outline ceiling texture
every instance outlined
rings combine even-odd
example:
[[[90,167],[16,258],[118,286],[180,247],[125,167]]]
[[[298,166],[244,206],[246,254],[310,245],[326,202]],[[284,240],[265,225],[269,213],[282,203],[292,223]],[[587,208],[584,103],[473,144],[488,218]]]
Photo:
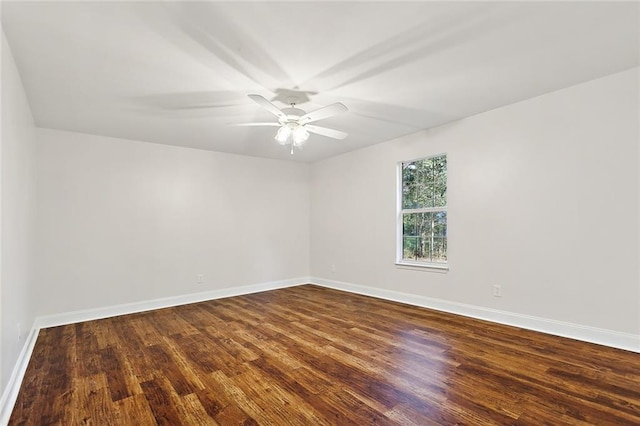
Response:
[[[37,126],[42,127],[246,155],[311,162],[385,141],[639,65],[639,3],[583,2],[208,2],[22,2],[2,1],[2,25],[23,81]],[[247,94],[259,94],[284,108],[292,94],[300,97],[302,91],[310,100],[296,106],[308,112],[335,102],[343,102],[350,111],[316,123],[350,134],[342,141],[315,134],[293,156],[273,139],[276,127],[238,127],[236,123],[275,121],[275,117],[248,98]]]

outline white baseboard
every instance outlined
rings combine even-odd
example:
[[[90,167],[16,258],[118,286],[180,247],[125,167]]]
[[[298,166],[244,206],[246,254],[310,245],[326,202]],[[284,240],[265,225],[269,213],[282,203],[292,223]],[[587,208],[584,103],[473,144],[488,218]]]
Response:
[[[20,387],[35,345],[39,330],[34,327],[31,330],[19,355],[11,375],[0,400],[0,425],[7,425],[12,411],[17,398]]]
[[[640,335],[620,332],[588,326],[487,308],[411,294],[320,278],[312,277],[309,281],[321,286],[408,304],[508,325],[568,338],[584,341],[640,353]]]
[[[104,307],[51,315],[37,317],[21,352],[0,400],[0,425],[7,424],[16,401],[20,387],[35,345],[40,329],[74,323],[99,319],[180,305],[248,294],[306,284],[310,282],[309,276],[269,282],[197,293]]]
[[[181,305],[259,292],[300,285],[310,282],[309,276],[290,279],[256,284],[215,290],[163,298],[91,309],[38,317],[35,321],[35,327],[39,329],[80,322],[106,318],[115,316],[141,312]]]

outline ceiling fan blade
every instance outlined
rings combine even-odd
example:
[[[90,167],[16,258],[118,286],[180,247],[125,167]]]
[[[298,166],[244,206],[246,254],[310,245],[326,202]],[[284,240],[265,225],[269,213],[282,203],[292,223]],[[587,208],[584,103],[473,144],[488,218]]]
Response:
[[[243,127],[262,126],[272,126],[279,127],[282,125],[281,124],[274,122],[255,122],[253,123],[234,123],[229,125],[234,126]]]
[[[248,97],[279,118],[283,118],[287,116],[278,108],[272,103],[262,96],[255,94],[249,94]]]
[[[306,125],[303,127],[309,131],[309,132],[336,139],[345,139],[348,135],[347,133],[333,129],[312,125]]]
[[[319,109],[306,114],[300,118],[298,122],[301,124],[304,124],[316,121],[336,115],[348,111],[348,108],[343,104],[338,102]]]

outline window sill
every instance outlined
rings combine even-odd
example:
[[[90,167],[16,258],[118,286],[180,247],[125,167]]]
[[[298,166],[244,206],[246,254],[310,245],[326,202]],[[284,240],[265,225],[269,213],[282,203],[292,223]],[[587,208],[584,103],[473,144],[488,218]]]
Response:
[[[445,264],[432,264],[405,262],[396,262],[395,264],[397,268],[402,269],[417,270],[421,270],[433,272],[446,273],[449,271],[449,266]]]

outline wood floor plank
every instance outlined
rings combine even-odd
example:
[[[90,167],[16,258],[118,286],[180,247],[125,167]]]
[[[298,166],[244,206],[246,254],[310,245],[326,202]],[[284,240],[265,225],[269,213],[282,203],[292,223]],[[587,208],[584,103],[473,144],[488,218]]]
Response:
[[[146,348],[146,353],[148,353],[150,358],[159,369],[164,378],[169,382],[177,394],[183,396],[192,393],[196,390],[196,385],[186,378],[180,367],[181,363],[177,361],[181,358],[179,354],[174,356],[174,352],[164,345],[154,345]]]
[[[285,419],[291,424],[298,425],[302,424],[325,425],[330,424],[325,420],[304,400],[303,396],[294,393],[288,392],[279,384],[279,381],[274,380],[262,370],[258,368],[251,368],[244,373],[234,378],[234,381],[247,397],[256,402],[269,417],[277,424]]]
[[[214,384],[212,387],[219,394],[223,395],[229,401],[231,405],[236,405],[252,419],[257,421],[259,418],[259,424],[273,424],[278,420],[271,417],[267,411],[256,401],[248,397],[235,380],[227,376],[220,370],[209,375]],[[217,418],[227,414],[224,409]]]
[[[91,321],[75,324],[75,331],[78,341],[82,342],[81,347],[77,347],[75,351],[80,351],[77,357],[77,373],[79,376],[88,377],[98,374],[101,370],[101,363],[98,343],[94,329],[94,322]]]
[[[312,285],[306,285],[44,329],[40,331],[10,421],[10,425],[76,424],[109,425],[369,425],[640,425],[640,354],[605,347]]]
[[[242,409],[235,404],[228,404],[216,417],[217,422],[222,425],[233,425],[252,426],[260,424],[252,418],[247,415]]]
[[[126,372],[122,361],[120,352],[113,346],[109,346],[100,350],[102,368],[106,373],[109,391],[114,402],[133,395],[132,392],[130,392],[127,385],[127,381],[125,376]]]
[[[174,391],[167,379],[161,378],[141,383],[142,389],[156,421],[160,425],[176,425],[185,424],[183,417],[180,412],[180,404],[175,401],[178,399],[173,397]]]
[[[73,401],[74,405],[68,407],[66,419],[61,420],[59,424],[118,424],[118,419],[117,410],[113,402],[109,389],[107,379],[105,374],[101,373],[94,376],[81,378],[76,383],[76,387],[74,393],[76,396]],[[38,420],[36,415],[28,420]],[[42,419],[42,424],[50,424]]]
[[[118,413],[118,418],[121,425],[152,425],[156,423],[156,421],[152,411],[144,394],[141,392],[130,397],[117,401],[115,407]],[[99,420],[93,424],[102,424],[102,419]]]

